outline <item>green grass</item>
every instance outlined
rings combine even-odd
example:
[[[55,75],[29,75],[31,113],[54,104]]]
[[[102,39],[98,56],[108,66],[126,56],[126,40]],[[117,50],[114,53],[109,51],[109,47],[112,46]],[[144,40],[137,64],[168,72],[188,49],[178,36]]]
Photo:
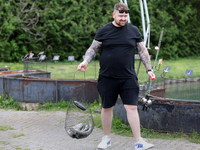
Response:
[[[14,130],[14,128],[9,126],[4,126],[0,125],[0,131],[1,131]]]
[[[155,71],[154,72],[158,78],[161,74],[162,73],[166,66],[171,66],[170,72],[166,73],[165,78],[169,78],[176,79],[185,78],[185,73],[187,68],[188,69],[193,70],[193,73],[192,78],[199,77],[200,77],[200,71],[199,67],[200,61],[200,57],[190,57],[186,58],[181,58],[174,60],[163,60],[161,65],[159,69],[158,61],[157,62],[156,67]],[[144,66],[142,63],[141,65],[138,76],[138,80],[140,84],[142,84],[146,82],[148,82],[148,77],[146,73],[144,72],[146,71]],[[137,71],[139,60],[136,60],[136,64],[135,67]],[[155,60],[151,60],[151,64],[153,67]],[[160,70],[156,71],[158,69]]]
[[[0,108],[9,109],[22,110],[22,108],[21,108],[19,103],[15,101],[14,100],[12,96],[11,98],[11,96],[4,93],[3,92],[3,96],[0,96]]]
[[[152,129],[146,129],[141,127],[141,136],[145,138],[161,139],[172,140],[180,139],[183,140],[188,140],[191,142],[195,143],[200,144],[200,135],[195,131],[194,130],[192,134],[187,134],[180,132],[167,132],[155,131]],[[128,126],[122,123],[121,120],[120,120],[115,117],[113,117],[113,119],[111,131],[112,132],[116,134],[124,136],[133,137],[133,135],[130,126]],[[102,129],[101,120],[101,115],[99,114],[95,114],[93,115],[94,119],[94,122],[95,126]]]
[[[13,135],[13,138],[17,138],[25,135],[22,133],[21,134],[15,135]]]
[[[67,102],[63,100],[60,101],[56,103],[48,102],[47,102],[43,104],[39,104],[39,110],[38,108],[39,111],[43,110],[48,111],[66,111],[68,106],[68,105],[71,103],[67,101]]]
[[[8,145],[11,144],[5,141],[0,141],[1,145]],[[3,150],[5,149],[2,147],[0,147],[0,150],[2,149]]]
[[[0,68],[5,67],[5,66],[10,67],[10,70],[19,70],[24,69],[24,64],[22,63],[14,63],[4,62],[0,62]]]
[[[56,64],[52,63],[48,63],[44,62],[40,63],[30,63],[28,64],[28,68],[34,70],[38,70],[47,71],[51,72],[51,78],[66,79],[82,79],[86,78],[87,79],[94,78],[98,78],[99,68],[99,62],[97,61],[92,61],[88,66],[85,73],[77,71],[77,67],[80,62],[76,61],[71,63],[65,61],[65,63],[61,62],[57,62]],[[185,73],[186,69],[194,70],[193,71],[193,78],[198,77],[200,77],[200,71],[199,67],[200,61],[200,57],[190,57],[186,58],[181,58],[174,60],[163,60],[162,65],[161,65],[159,69],[158,63],[158,60],[155,68],[160,70],[155,71],[156,76],[160,76],[160,75],[165,68],[167,66],[171,66],[171,67],[170,71],[166,74],[165,78],[185,78]],[[140,70],[139,68],[138,80],[140,84],[146,83],[148,81],[148,77],[146,73],[146,70],[143,64],[141,62]],[[1,67],[7,66],[11,68],[11,70],[20,70],[24,69],[24,64],[22,63],[8,63],[2,62],[1,61],[0,66]],[[139,61],[140,60],[136,60],[135,63],[135,68],[136,72],[137,72]],[[154,59],[152,59],[151,61],[152,67],[154,64]]]

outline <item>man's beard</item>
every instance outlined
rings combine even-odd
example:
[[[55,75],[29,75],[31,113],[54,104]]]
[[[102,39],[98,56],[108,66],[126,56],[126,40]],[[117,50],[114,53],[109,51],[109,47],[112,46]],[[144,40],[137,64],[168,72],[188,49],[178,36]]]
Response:
[[[120,22],[120,19],[117,23],[117,21],[114,22],[120,27],[121,27],[125,26],[127,21],[123,22],[124,23]]]

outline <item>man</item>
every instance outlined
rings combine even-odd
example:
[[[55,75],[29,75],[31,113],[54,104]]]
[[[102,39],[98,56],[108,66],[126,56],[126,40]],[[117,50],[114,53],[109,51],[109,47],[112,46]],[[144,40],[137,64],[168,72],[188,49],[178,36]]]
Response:
[[[125,108],[127,112],[127,117],[133,133],[135,141],[135,150],[147,149],[152,147],[155,145],[146,143],[141,137],[140,128],[140,122],[138,113],[137,108],[138,100],[139,86],[136,75],[135,71],[134,66],[135,47],[137,47],[138,53],[145,67],[150,78],[155,77],[155,76],[151,70],[151,64],[149,54],[143,42],[142,37],[138,28],[128,23],[127,22],[128,13],[129,11],[127,6],[123,3],[117,3],[114,7],[113,17],[114,21],[103,26],[99,28],[98,32],[96,34],[92,44],[86,52],[84,61],[80,63],[76,70],[84,72],[87,66],[101,48],[100,57],[100,68],[97,88],[101,97],[102,103],[102,107],[101,116],[104,135],[101,142],[97,147],[101,149],[105,149],[111,145],[110,133],[113,115],[113,109],[119,93]]]

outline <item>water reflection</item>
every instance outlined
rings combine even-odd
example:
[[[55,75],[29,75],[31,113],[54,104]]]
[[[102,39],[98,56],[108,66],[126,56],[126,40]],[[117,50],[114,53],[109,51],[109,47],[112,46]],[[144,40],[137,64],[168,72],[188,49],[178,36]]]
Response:
[[[164,82],[159,82],[152,84],[150,94],[157,96],[159,95],[160,98],[179,99],[182,100],[200,100],[200,81],[190,82],[178,82],[180,83],[174,82],[176,80],[173,80],[173,83],[166,82],[164,86]],[[143,97],[146,93],[148,91],[144,90],[140,90],[140,94],[139,95]],[[163,90],[164,91],[160,94],[159,92],[161,92],[161,89],[164,89],[165,86],[165,91]],[[154,91],[158,91],[156,92],[154,93]],[[154,95],[156,93],[157,95]]]
[[[182,83],[177,83],[171,84],[166,86],[165,94],[165,98],[177,99],[188,100],[200,100],[200,83],[198,82],[184,82]]]

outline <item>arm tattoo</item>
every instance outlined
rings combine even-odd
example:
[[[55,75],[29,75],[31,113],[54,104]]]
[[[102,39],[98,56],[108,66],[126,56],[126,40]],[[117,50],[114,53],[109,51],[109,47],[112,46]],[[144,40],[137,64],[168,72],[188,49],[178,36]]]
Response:
[[[88,65],[90,63],[92,59],[96,56],[97,53],[100,49],[102,44],[103,43],[95,40],[93,40],[92,44],[86,52],[85,55],[85,59],[84,60],[88,62]]]
[[[137,45],[138,55],[139,53],[140,58],[142,61],[146,69],[147,70],[151,69],[151,63],[149,54],[147,49],[144,44],[144,42],[138,42]]]

